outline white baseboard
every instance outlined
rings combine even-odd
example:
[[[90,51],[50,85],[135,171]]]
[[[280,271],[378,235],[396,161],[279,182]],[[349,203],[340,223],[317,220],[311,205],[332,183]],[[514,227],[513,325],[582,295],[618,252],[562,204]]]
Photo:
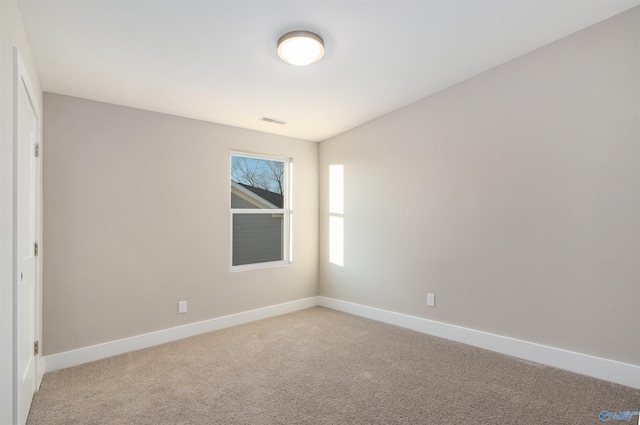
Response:
[[[565,370],[635,388],[640,389],[640,366],[597,357],[498,335],[426,319],[320,296],[318,298],[320,306],[417,331],[423,333],[455,341]]]
[[[108,342],[78,349],[47,356],[43,358],[44,365],[43,370],[49,372],[74,366],[166,343],[205,333],[301,310],[319,305],[317,296],[258,309],[212,319],[123,339]]]
[[[60,353],[41,358],[39,369],[48,372],[70,367],[145,348],[197,335],[317,306],[321,306],[443,338],[573,372],[640,389],[640,366],[597,357],[480,331],[340,300],[318,296],[221,317],[186,325]]]

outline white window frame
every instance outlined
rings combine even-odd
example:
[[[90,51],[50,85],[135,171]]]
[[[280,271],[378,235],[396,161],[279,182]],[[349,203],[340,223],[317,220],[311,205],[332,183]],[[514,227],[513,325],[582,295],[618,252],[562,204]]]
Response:
[[[292,232],[291,228],[292,218],[292,188],[293,160],[289,158],[235,151],[231,151],[229,159],[230,166],[228,175],[230,180],[231,174],[231,165],[233,157],[242,157],[259,160],[276,161],[284,163],[284,183],[283,208],[279,209],[249,209],[231,208],[231,196],[229,196],[230,224],[230,269],[232,272],[261,269],[288,265],[292,263]],[[239,265],[233,265],[233,219],[235,214],[283,214],[283,259],[281,260]],[[229,189],[231,195],[231,179]]]

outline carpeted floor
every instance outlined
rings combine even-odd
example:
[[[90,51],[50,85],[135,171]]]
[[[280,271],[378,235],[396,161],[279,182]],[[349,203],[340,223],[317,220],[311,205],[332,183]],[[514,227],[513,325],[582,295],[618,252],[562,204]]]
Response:
[[[28,425],[87,424],[195,424],[498,424],[598,424],[601,410],[615,412],[640,410],[640,390],[609,383],[327,309],[318,307],[207,334],[47,374],[33,402],[28,421]]]

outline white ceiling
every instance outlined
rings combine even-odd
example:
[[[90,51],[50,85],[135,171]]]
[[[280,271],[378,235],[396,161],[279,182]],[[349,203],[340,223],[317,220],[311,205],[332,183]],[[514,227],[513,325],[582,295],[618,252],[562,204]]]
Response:
[[[43,90],[58,93],[315,141],[323,140],[434,93],[632,7],[640,1],[605,0],[417,1],[236,1],[194,0],[171,1],[19,0]],[[298,29],[314,31],[324,38],[326,51],[322,61],[306,67],[297,67],[283,63],[277,56],[276,43],[281,34]],[[285,126],[258,121],[263,115],[289,122]]]

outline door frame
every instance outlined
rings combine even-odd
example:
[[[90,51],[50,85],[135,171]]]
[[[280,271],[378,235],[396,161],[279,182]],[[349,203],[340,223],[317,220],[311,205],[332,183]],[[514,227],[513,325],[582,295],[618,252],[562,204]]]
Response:
[[[13,327],[12,331],[13,359],[12,366],[13,422],[16,423],[18,416],[18,314],[18,272],[19,268],[18,241],[19,220],[18,213],[18,201],[19,147],[18,123],[19,115],[19,97],[18,92],[20,84],[24,85],[36,119],[36,141],[39,145],[40,152],[42,152],[41,109],[31,79],[17,47],[13,47],[13,119],[12,123],[13,153],[13,252]],[[40,341],[40,332],[41,309],[40,303],[41,283],[41,265],[42,251],[39,245],[39,252],[35,261],[34,282],[34,333]],[[42,167],[40,156],[36,162],[35,183],[35,229],[36,241],[41,245],[41,194],[42,187],[41,183]],[[35,391],[38,391],[44,372],[44,366],[42,362],[42,346],[40,342],[39,354],[35,355],[34,363]]]

